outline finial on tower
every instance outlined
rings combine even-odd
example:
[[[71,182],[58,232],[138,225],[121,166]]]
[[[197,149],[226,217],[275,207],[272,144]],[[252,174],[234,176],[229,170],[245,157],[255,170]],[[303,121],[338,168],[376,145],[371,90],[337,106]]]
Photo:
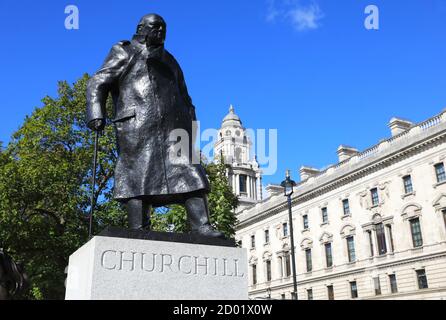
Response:
[[[232,104],[230,104],[229,112],[232,113],[234,113],[234,108]]]

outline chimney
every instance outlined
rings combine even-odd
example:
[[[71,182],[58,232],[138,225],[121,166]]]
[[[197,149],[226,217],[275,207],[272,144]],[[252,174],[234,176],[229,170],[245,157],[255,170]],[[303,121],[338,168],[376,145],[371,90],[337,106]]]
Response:
[[[348,146],[342,145],[337,149],[338,159],[339,157],[339,162],[342,162],[346,160],[359,153],[360,152],[356,149]]]
[[[284,192],[284,188],[283,187],[279,185],[274,185],[270,184],[266,186],[265,189],[270,197],[271,196],[272,196],[283,193]]]
[[[410,121],[394,117],[394,118],[391,119],[389,123],[389,126],[391,130],[392,137],[397,135],[411,128],[414,124],[411,122]]]
[[[303,166],[300,169],[300,175],[301,181],[303,181],[307,180],[311,177],[321,172],[320,171],[320,170],[314,168]]]

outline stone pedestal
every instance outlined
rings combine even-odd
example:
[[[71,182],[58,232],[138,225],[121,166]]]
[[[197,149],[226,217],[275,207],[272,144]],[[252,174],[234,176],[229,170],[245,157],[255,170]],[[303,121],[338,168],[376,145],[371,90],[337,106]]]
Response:
[[[96,236],[86,244],[70,256],[69,263],[66,294],[66,300],[248,300],[248,267],[246,250],[229,246],[222,246],[228,243],[221,240],[200,239],[192,236],[155,233],[145,234],[144,238],[153,238],[150,240],[138,238],[138,234],[122,231],[112,233],[108,231],[102,234],[114,234],[114,236]],[[213,241],[221,241],[220,245],[208,244]],[[174,242],[179,239],[190,243]],[[154,240],[160,238],[167,241]]]

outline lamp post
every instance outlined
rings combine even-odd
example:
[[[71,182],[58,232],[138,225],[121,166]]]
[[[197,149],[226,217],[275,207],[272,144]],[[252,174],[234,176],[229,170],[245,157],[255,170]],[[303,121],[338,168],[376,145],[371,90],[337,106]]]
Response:
[[[289,220],[291,247],[292,271],[293,269],[293,285],[294,289],[293,293],[293,300],[298,300],[297,291],[297,280],[296,267],[294,239],[293,225],[292,214],[292,210],[291,197],[294,191],[293,189],[296,185],[295,181],[291,180],[290,174],[290,170],[286,170],[286,179],[280,184],[284,189],[284,194],[287,198],[288,204]]]

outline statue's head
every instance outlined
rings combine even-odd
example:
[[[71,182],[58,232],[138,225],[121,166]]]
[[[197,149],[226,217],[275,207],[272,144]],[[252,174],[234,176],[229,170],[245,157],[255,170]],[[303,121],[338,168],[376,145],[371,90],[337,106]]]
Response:
[[[139,36],[144,36],[146,41],[148,45],[163,45],[166,37],[166,24],[163,18],[156,14],[149,14],[142,17],[138,25],[136,34]]]

